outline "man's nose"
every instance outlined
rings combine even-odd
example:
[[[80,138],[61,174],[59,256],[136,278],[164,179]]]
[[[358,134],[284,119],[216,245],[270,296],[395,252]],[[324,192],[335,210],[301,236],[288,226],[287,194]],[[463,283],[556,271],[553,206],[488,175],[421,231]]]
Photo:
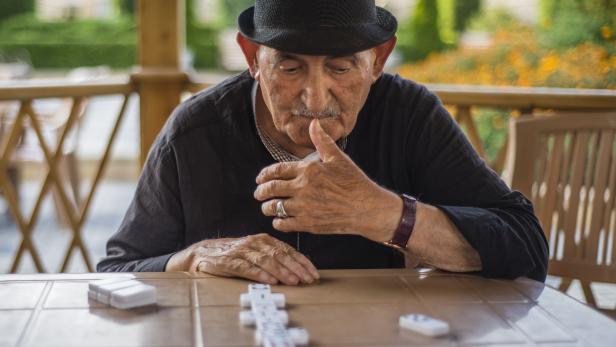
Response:
[[[302,100],[309,111],[314,112],[321,112],[325,110],[329,104],[331,95],[330,92],[330,86],[326,76],[319,72],[314,72],[309,75],[302,94]]]

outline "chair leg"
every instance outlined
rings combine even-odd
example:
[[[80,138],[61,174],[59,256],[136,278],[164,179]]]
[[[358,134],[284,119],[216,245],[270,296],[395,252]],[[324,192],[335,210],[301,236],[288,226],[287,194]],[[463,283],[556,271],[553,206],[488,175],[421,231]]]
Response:
[[[597,306],[594,294],[593,294],[590,282],[581,281],[581,283],[585,298],[588,305],[595,307]]]
[[[561,282],[558,288],[558,290],[564,293],[566,293],[567,292],[571,285],[573,280],[570,278],[563,278],[565,277],[561,278]]]

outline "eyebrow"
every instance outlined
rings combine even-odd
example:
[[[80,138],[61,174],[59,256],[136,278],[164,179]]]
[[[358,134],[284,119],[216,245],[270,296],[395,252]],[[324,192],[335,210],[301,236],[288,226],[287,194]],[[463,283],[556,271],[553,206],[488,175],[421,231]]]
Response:
[[[275,53],[275,63],[280,63],[280,62],[288,59],[292,60],[296,60],[303,61],[303,59],[298,55],[290,53],[282,52],[279,51]],[[356,54],[352,54],[350,55],[334,55],[326,56],[326,61],[334,59],[350,59],[353,64],[357,64],[358,60],[359,60]]]

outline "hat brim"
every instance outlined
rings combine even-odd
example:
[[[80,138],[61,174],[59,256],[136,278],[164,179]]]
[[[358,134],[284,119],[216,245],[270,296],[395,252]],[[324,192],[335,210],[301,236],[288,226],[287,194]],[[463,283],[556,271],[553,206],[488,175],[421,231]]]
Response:
[[[240,33],[252,41],[289,53],[312,55],[326,55],[337,56],[350,54],[369,49],[385,42],[394,36],[397,28],[397,21],[391,13],[381,7],[377,7],[377,23],[371,24],[362,24],[354,26],[348,26],[337,28],[327,27],[307,30],[296,28],[265,28],[255,29],[254,22],[254,6],[242,12],[237,19]]]

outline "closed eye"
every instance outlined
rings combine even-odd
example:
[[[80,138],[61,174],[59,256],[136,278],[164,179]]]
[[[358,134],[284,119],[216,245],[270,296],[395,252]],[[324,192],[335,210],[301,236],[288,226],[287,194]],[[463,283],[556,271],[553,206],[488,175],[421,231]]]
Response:
[[[300,67],[281,67],[280,69],[284,72],[288,74],[294,74],[300,71]]]
[[[352,69],[349,68],[333,68],[332,71],[337,74],[342,74],[346,73]]]

